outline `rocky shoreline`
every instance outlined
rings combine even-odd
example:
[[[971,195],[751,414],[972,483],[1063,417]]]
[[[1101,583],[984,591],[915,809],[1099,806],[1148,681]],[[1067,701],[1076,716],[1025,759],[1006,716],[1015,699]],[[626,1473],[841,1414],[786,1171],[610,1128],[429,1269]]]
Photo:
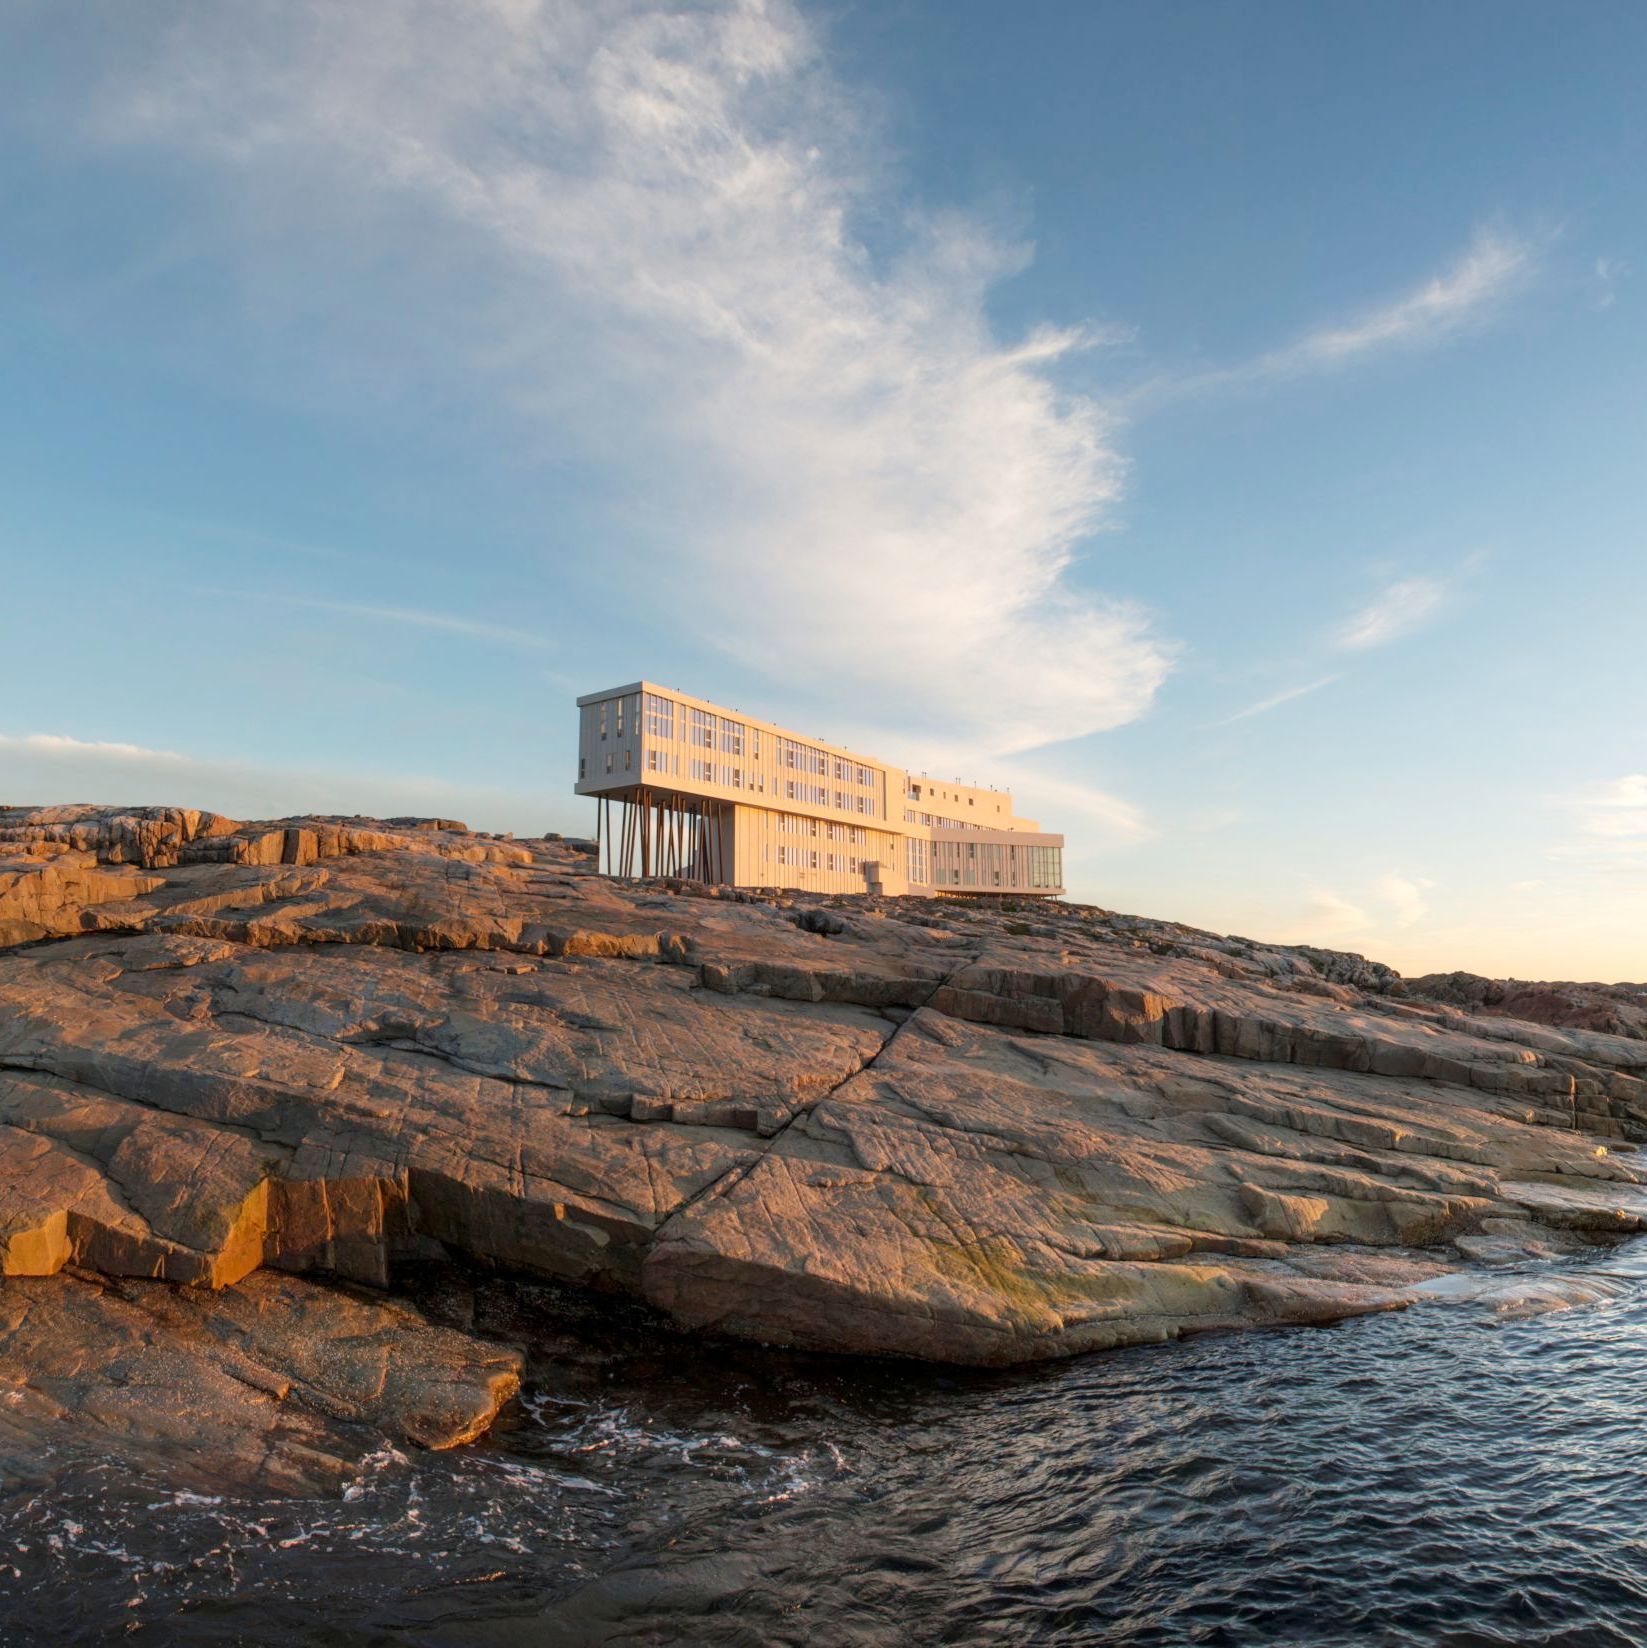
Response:
[[[1358,956],[1251,942],[1075,905],[982,909],[962,902],[838,900],[598,878],[586,843],[484,837],[450,820],[293,819],[249,824],[187,809],[0,808],[0,1456],[20,1469],[45,1436],[198,1448],[271,1489],[334,1484],[381,1436],[446,1447],[479,1435],[516,1387],[518,1353],[422,1318],[384,1294],[394,1264],[450,1256],[640,1298],[683,1328],[813,1349],[1001,1366],[1219,1328],[1330,1321],[1445,1292],[1486,1262],[1549,1256],[1646,1228],[1647,1050],[1628,989],[1498,986],[1457,974],[1409,983]]]

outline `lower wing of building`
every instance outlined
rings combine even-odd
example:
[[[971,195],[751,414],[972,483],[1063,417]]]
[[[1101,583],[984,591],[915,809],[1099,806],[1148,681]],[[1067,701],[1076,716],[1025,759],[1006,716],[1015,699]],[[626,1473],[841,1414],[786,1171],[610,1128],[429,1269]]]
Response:
[[[1063,892],[1061,837],[1013,814],[1010,792],[931,779],[645,681],[580,698],[578,794],[596,798],[602,867],[619,875],[678,875],[732,886],[789,888],[830,893],[949,894],[1057,897]]]

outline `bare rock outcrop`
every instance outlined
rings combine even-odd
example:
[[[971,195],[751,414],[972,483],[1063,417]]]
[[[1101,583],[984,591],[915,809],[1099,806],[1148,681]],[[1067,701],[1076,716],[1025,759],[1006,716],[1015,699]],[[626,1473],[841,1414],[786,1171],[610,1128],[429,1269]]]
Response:
[[[8,1279],[0,1289],[0,1465],[9,1481],[27,1480],[43,1461],[115,1453],[131,1467],[153,1467],[177,1487],[286,1493],[336,1489],[385,1438],[437,1449],[463,1444],[485,1431],[519,1384],[520,1355],[427,1321],[394,1303],[267,1271],[226,1290],[180,1289],[153,1282],[113,1281],[82,1273]]]
[[[0,809],[0,1062],[0,1299],[67,1272],[99,1274],[123,1311],[140,1285],[185,1314],[303,1274],[383,1287],[395,1258],[431,1248],[644,1298],[685,1326],[816,1348],[1002,1364],[1222,1327],[1320,1321],[1407,1304],[1415,1284],[1468,1264],[1647,1228],[1637,1142],[1647,1135],[1647,1041],[1575,1023],[1527,1023],[1483,1001],[1428,1000],[1362,957],[1261,944],[1089,908],[717,892],[687,883],[604,880],[581,844],[476,836],[449,820],[290,819],[248,825],[187,809]]]
[[[1647,984],[1612,984],[1565,982],[1536,982],[1488,978],[1463,971],[1423,976],[1406,982],[1406,991],[1416,998],[1531,1022],[1584,1029],[1647,1040]]]

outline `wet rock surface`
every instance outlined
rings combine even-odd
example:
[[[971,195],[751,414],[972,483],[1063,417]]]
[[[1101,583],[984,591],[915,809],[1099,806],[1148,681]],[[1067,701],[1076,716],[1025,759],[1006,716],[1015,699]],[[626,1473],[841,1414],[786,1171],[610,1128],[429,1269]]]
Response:
[[[306,1312],[362,1308],[341,1282],[384,1287],[397,1260],[437,1253],[644,1299],[682,1326],[809,1348],[1001,1365],[1227,1327],[1323,1321],[1410,1304],[1416,1286],[1472,1262],[1535,1258],[1642,1230],[1647,1206],[1635,1144],[1647,1131],[1647,1041],[1416,996],[1386,967],[1330,951],[1286,949],[1085,907],[828,899],[599,878],[587,843],[487,838],[449,821],[306,818],[247,824],[185,809],[0,808],[0,1295],[12,1315],[42,1286],[119,1325],[152,1292],[154,1331],[186,1361],[209,1331],[187,1314],[300,1287]],[[417,1397],[337,1418],[315,1397],[302,1412],[417,1439]],[[505,1367],[508,1353],[469,1340],[475,1367]]]

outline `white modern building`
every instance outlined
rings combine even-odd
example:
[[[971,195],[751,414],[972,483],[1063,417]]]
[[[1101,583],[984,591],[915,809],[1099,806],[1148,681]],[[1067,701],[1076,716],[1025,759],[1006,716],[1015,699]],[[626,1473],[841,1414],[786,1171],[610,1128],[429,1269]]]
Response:
[[[645,681],[581,697],[577,794],[595,797],[602,868],[615,875],[680,876],[733,886],[790,888],[829,893],[946,894],[1054,897],[1062,894],[1062,837],[1014,815],[1010,792],[929,778]]]

